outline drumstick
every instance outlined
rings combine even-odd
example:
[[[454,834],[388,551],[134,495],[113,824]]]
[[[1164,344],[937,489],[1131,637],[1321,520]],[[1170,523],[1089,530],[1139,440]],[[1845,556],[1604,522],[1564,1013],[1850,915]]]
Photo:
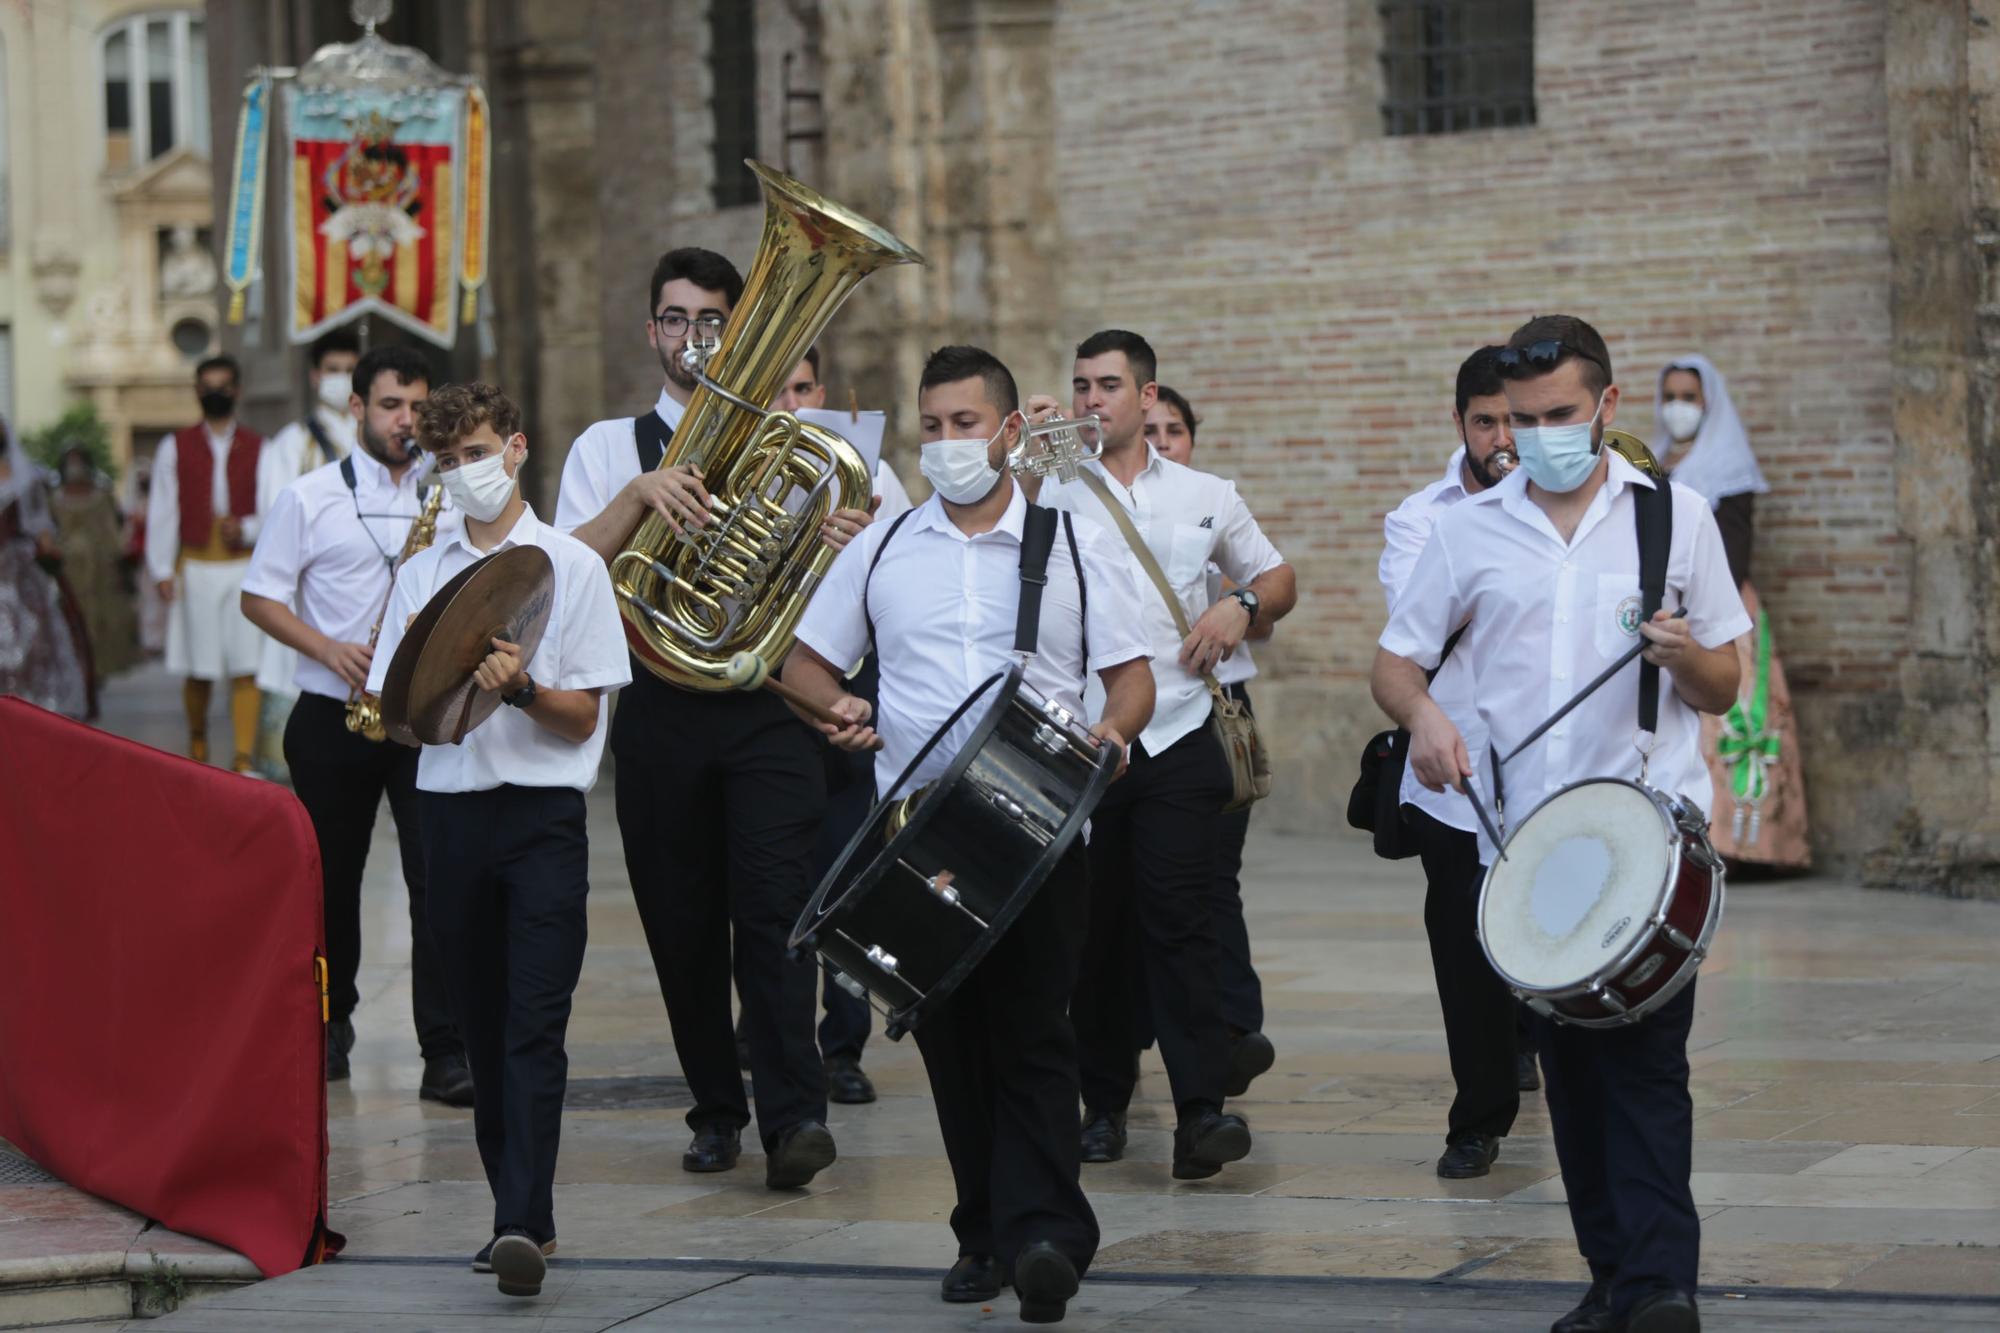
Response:
[[[761,687],[770,691],[788,703],[827,724],[843,729],[854,724],[829,709],[807,698],[797,690],[770,674],[768,665],[755,653],[739,652],[732,656],[725,677],[739,690],[752,691]]]
[[[1501,766],[1512,760],[1610,679],[1639,656],[1648,644],[1642,635],[1639,641],[1617,660],[1605,669],[1536,728],[1515,747],[1498,761]],[[1674,611],[1672,619],[1683,619],[1686,615],[1686,608],[1682,607]]]
[[[1485,832],[1494,845],[1499,859],[1503,861],[1508,860],[1503,845],[1503,840],[1493,820],[1479,796],[1476,787],[1476,776],[1467,774],[1463,783],[1464,793],[1468,798]]]

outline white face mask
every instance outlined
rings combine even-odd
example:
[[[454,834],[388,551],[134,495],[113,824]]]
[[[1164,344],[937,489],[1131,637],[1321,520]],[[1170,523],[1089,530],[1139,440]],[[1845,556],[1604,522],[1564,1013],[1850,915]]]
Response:
[[[1678,400],[1664,403],[1660,409],[1661,418],[1671,438],[1678,443],[1692,439],[1698,431],[1705,414],[1704,410],[1700,405],[1690,402]]]
[[[444,486],[453,503],[471,519],[489,523],[505,509],[515,489],[515,478],[508,474],[505,465],[506,449],[441,473]]]
[[[949,502],[962,505],[974,504],[988,496],[999,482],[1001,474],[989,461],[991,446],[997,434],[986,439],[947,439],[923,443],[920,448],[920,470],[936,491]]]
[[[321,403],[334,410],[343,411],[348,408],[352,390],[352,376],[345,372],[327,372],[322,374],[316,393]]]
[[[1601,393],[1594,416],[1587,422],[1557,426],[1515,427],[1513,431],[1521,467],[1536,485],[1551,493],[1569,493],[1582,485],[1596,468],[1599,454],[1591,439],[1604,401]]]

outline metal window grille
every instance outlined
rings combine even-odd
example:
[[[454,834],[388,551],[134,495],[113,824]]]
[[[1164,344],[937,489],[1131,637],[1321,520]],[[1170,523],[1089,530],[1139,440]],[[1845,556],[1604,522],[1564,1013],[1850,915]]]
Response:
[[[1493,127],[1532,126],[1536,121],[1533,75],[1533,0],[1377,0],[1382,23],[1383,127],[1387,135],[1430,135]]]
[[[749,0],[712,0],[709,11],[714,155],[714,201],[717,209],[756,203],[760,197],[759,185],[743,161],[758,154],[757,54],[755,36],[755,5]]]

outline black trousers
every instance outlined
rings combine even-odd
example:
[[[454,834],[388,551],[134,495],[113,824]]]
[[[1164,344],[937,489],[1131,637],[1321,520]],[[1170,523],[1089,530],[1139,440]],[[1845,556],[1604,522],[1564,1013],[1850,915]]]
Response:
[[[555,1237],[552,1194],[567,1074],[566,1029],[584,957],[587,932],[588,853],[584,794],[573,789],[506,786],[470,794],[419,794],[430,877],[429,912],[477,1093],[474,1114],[476,1140],[495,1204],[494,1232],[518,1226],[543,1243]]]
[[[819,831],[814,853],[813,882],[816,886],[838,862],[849,841],[864,823],[875,801],[874,755],[849,753],[822,743],[828,796],[826,814]],[[827,968],[822,989],[823,1016],[817,1032],[822,1057],[859,1060],[871,1028],[871,1011],[867,1001],[855,997],[833,983],[833,969]],[[879,691],[879,673],[875,656],[871,653],[846,684],[847,691],[875,705]]]
[[[1089,852],[1092,882],[1090,927],[1071,1011],[1079,1045],[1083,1101],[1093,1112],[1125,1112],[1137,1082],[1138,1025],[1134,990],[1142,971],[1174,1101],[1183,1115],[1200,1106],[1220,1107],[1225,1098],[1228,1033],[1221,1014],[1218,980],[1220,950],[1214,927],[1214,869],[1222,806],[1232,788],[1226,757],[1207,726],[1203,724],[1155,756],[1135,742],[1127,774],[1112,784],[1093,816]]]
[[[1639,1298],[1659,1287],[1695,1293],[1701,1228],[1691,1191],[1692,1113],[1686,1045],[1694,1013],[1696,983],[1691,983],[1662,1008],[1634,1025],[1612,1029],[1587,1029],[1534,1019],[1554,1137],[1578,1247],[1597,1280],[1609,1282],[1612,1310],[1622,1318]]]
[[[1519,1111],[1517,1023],[1520,1007],[1485,955],[1476,935],[1478,898],[1484,875],[1475,834],[1448,826],[1415,806],[1404,806],[1401,812],[1416,834],[1428,883],[1424,916],[1456,1093],[1448,1115],[1447,1143],[1475,1134],[1498,1138],[1508,1135]]]
[[[427,881],[415,786],[419,751],[393,743],[370,741],[346,730],[344,702],[306,692],[295,703],[284,733],[284,751],[294,790],[312,820],[320,852],[328,971],[328,1014],[334,1020],[349,1020],[359,1000],[356,982],[361,954],[361,887],[374,823],[385,794],[395,823],[408,897],[412,940],[412,997],[415,1027],[426,1060],[458,1052],[463,1046],[452,1023],[444,979],[425,910]]]
[[[983,962],[914,1034],[927,1069],[957,1193],[951,1221],[962,1254],[991,1255],[1010,1268],[1024,1245],[1045,1239],[1067,1256],[1081,1275],[1096,1252],[1100,1231],[1080,1183],[1077,1047],[1067,1012],[1089,915],[1090,865],[1082,849],[1074,845]]]
[[[787,958],[790,933],[809,899],[814,842],[825,811],[825,779],[817,737],[771,693],[699,693],[674,689],[636,666],[634,683],[624,691],[610,737],[616,759],[616,806],[626,863],[680,1060],[695,1101],[687,1122],[742,1128],[751,1120],[730,1021],[732,969],[750,1052],[758,1128],[767,1150],[778,1133],[804,1121],[826,1118],[826,1081],[814,1031],[818,970],[813,960]]]
[[[1220,814],[1213,885],[1213,910],[1216,933],[1220,949],[1218,980],[1222,1017],[1227,1026],[1237,1032],[1261,1032],[1265,1021],[1261,983],[1253,965],[1240,879],[1244,850],[1253,806]],[[1250,712],[1252,703],[1244,683],[1228,686],[1228,692]]]

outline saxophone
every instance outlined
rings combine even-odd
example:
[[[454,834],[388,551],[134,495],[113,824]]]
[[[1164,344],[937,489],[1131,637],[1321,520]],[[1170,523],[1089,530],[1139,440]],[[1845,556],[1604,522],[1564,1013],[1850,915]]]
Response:
[[[401,551],[393,567],[390,581],[369,636],[368,645],[372,653],[377,644],[394,588],[396,575],[411,557],[430,546],[435,538],[439,515],[444,498],[444,486],[434,479],[419,514],[412,523]],[[347,730],[375,742],[385,742],[386,734],[378,695],[358,688],[351,692],[346,708],[345,725]]]

